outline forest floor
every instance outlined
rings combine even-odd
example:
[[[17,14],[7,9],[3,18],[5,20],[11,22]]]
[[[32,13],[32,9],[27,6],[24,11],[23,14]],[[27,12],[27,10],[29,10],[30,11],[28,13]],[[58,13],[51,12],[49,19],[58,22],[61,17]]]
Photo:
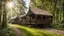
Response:
[[[41,30],[45,30],[49,32],[61,34],[63,36],[64,36],[64,31],[54,29],[50,28],[46,28]]]

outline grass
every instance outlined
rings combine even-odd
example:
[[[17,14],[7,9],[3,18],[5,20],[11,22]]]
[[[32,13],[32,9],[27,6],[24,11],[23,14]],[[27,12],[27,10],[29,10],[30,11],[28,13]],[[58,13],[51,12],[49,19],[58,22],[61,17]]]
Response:
[[[22,35],[27,36],[62,36],[59,34],[51,33],[44,30],[43,30],[32,28],[27,27],[18,25],[13,25],[15,26],[19,29],[25,33]]]

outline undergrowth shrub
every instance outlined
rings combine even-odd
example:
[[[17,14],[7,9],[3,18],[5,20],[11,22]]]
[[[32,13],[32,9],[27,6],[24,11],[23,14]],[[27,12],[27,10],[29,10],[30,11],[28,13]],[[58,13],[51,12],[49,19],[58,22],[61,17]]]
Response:
[[[0,29],[0,36],[14,36],[14,32],[12,28],[11,27],[7,27],[9,28]]]

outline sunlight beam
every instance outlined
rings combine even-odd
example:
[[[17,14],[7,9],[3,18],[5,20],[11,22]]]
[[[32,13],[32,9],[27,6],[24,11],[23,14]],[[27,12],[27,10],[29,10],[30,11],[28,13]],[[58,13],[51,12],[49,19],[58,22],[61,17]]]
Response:
[[[9,8],[13,8],[14,6],[14,2],[9,2],[5,5]]]

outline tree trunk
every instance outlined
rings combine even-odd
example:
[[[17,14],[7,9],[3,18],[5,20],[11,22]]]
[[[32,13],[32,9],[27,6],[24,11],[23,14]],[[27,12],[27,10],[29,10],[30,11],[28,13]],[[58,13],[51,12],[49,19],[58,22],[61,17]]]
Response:
[[[2,28],[6,28],[7,26],[7,17],[6,6],[6,0],[3,0],[4,2],[3,6],[4,4],[3,9],[4,7],[3,15],[2,26]]]
[[[1,26],[1,21],[2,11],[2,7],[1,3],[2,5],[2,0],[0,0],[0,26]],[[1,27],[0,27],[0,28],[1,28]]]
[[[63,4],[63,21],[64,19],[64,2]]]
[[[54,25],[56,22],[56,2],[58,1],[54,0]]]

